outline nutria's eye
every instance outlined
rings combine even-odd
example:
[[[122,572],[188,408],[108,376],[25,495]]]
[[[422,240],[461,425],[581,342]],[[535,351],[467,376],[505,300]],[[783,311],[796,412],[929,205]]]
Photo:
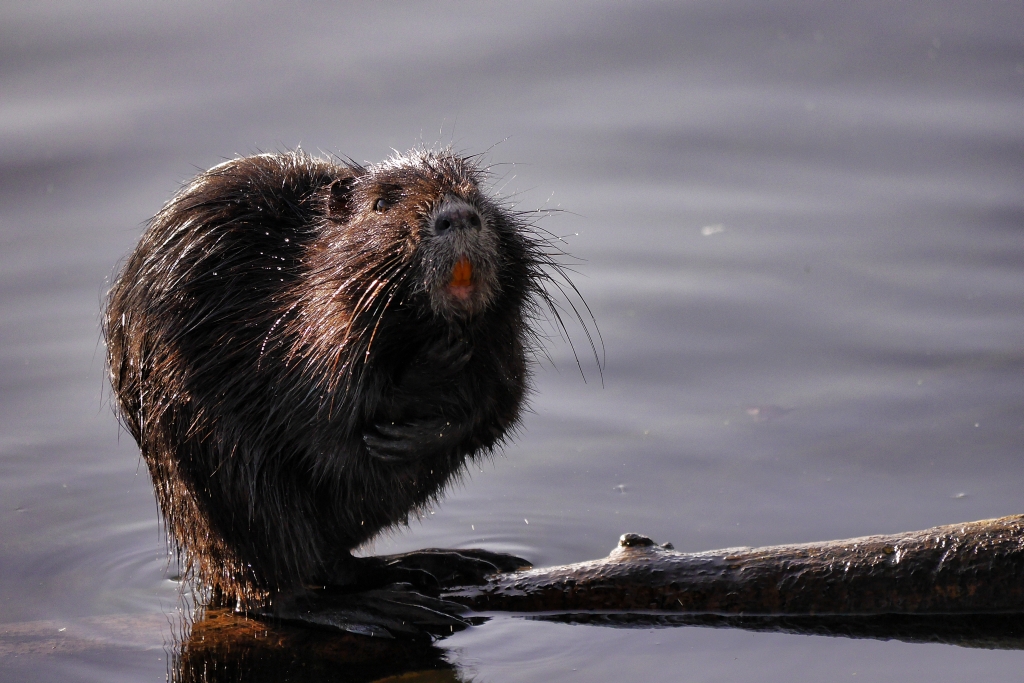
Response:
[[[384,198],[378,198],[374,204],[374,210],[379,213],[386,211],[390,206],[391,202]]]

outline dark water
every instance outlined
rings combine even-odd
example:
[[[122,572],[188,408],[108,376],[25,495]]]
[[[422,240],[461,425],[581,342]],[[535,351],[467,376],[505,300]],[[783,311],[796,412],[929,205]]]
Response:
[[[488,154],[500,189],[525,209],[565,208],[543,220],[583,262],[576,280],[601,325],[607,361],[602,380],[583,352],[584,383],[567,344],[554,340],[522,435],[421,522],[375,544],[374,553],[428,546],[480,546],[519,553],[542,565],[603,557],[623,531],[641,531],[684,550],[819,540],[897,531],[1024,512],[1024,194],[1024,6],[1019,2],[716,2],[479,4],[179,3],[167,10],[114,2],[5,4],[0,20],[0,628],[69,629],[94,646],[51,653],[7,643],[0,654],[2,680],[163,680],[178,600],[145,468],[108,409],[97,313],[111,272],[137,239],[143,223],[188,176],[233,154],[298,147],[373,161],[423,142]],[[1024,653],[709,629],[622,630],[501,618],[441,642],[465,679],[492,681],[1019,680]],[[134,615],[152,628],[112,628],[118,616]]]

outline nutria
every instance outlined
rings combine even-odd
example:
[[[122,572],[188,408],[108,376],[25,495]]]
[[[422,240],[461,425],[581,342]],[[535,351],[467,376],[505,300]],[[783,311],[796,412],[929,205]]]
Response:
[[[422,509],[459,476],[467,460],[495,450],[519,423],[536,342],[532,324],[540,308],[551,303],[543,283],[561,271],[548,243],[523,217],[481,191],[486,172],[475,161],[446,150],[416,150],[375,165],[330,161],[298,152],[236,158],[198,174],[152,220],[109,291],[104,324],[111,380],[120,418],[142,449],[172,541],[195,582],[219,596],[251,603],[300,586],[346,584],[354,574],[351,550]]]

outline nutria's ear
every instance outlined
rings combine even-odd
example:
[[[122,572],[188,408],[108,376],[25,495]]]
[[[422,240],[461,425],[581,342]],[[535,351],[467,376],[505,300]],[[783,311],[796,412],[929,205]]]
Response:
[[[344,217],[348,214],[350,207],[352,191],[355,179],[353,176],[336,180],[332,182],[329,188],[328,207],[328,215],[334,217]]]

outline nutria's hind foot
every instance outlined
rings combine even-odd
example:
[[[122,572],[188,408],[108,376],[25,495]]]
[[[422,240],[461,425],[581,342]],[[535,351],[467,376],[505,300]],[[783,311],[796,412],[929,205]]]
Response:
[[[267,619],[379,638],[419,641],[432,641],[483,622],[485,618],[466,615],[468,607],[420,592],[408,584],[400,583],[352,593],[334,591],[330,586],[325,589],[281,592],[275,595],[272,604],[248,612],[254,616]]]
[[[364,557],[347,556],[335,568],[331,582],[325,588],[329,591],[348,594],[377,589],[396,584],[406,584],[432,593],[455,586],[484,584],[488,575],[521,570],[533,567],[530,562],[517,556],[480,549],[438,549],[430,548],[401,554]]]
[[[483,618],[466,615],[467,607],[444,599],[439,595],[442,590],[458,586],[484,584],[488,575],[532,568],[531,562],[517,556],[480,549],[425,549],[396,555],[344,558],[337,567],[334,581],[321,588],[308,587],[276,592],[267,604],[247,611],[257,616],[374,637],[420,640],[443,637],[482,622]]]
[[[442,589],[465,585],[483,585],[486,581],[486,577],[493,574],[517,571],[533,567],[530,562],[517,556],[480,549],[425,549],[402,554],[377,557],[384,562],[384,571],[411,576],[417,575],[424,576],[437,587]]]

